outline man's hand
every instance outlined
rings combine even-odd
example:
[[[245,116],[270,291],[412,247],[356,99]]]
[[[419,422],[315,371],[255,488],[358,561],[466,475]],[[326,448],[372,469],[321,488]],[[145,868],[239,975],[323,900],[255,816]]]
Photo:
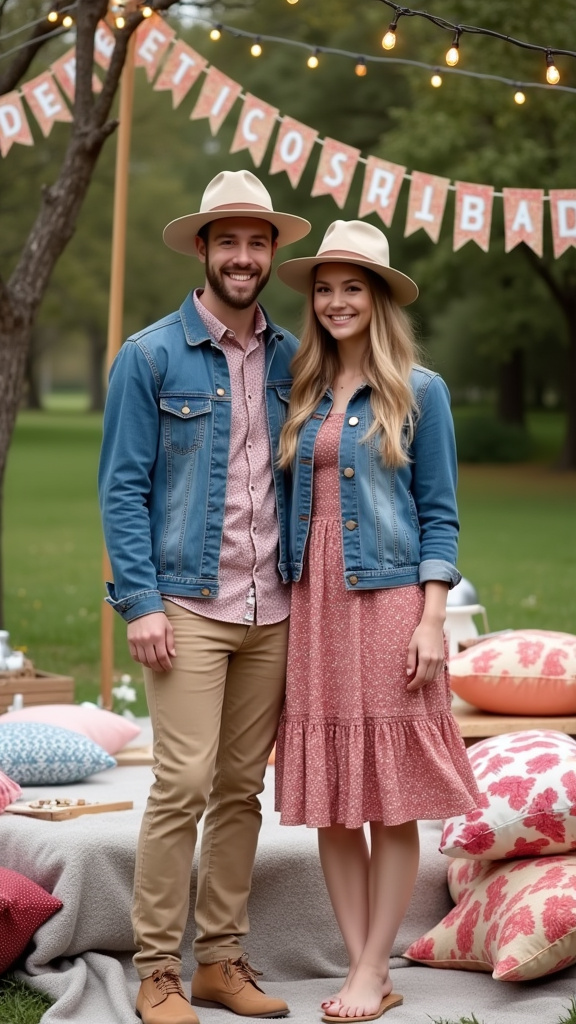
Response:
[[[176,655],[174,640],[173,628],[164,612],[156,612],[140,617],[128,623],[127,636],[130,653],[134,660],[151,669],[158,672],[171,670],[172,665],[171,658]]]

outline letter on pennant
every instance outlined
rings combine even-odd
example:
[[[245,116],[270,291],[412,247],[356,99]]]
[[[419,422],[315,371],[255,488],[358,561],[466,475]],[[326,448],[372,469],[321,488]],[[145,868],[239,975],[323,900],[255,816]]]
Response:
[[[49,72],[45,72],[25,84],[24,82],[21,87],[27,102],[35,117],[44,136],[48,137],[55,121],[72,122],[72,114],[64,102],[54,80]]]
[[[159,67],[161,61],[176,33],[159,15],[153,14],[150,18],[143,20],[136,31],[135,52],[134,63],[136,67],[145,67],[148,82],[152,81]]]
[[[115,37],[113,32],[102,19],[98,24],[95,34],[94,49],[94,61],[106,71],[109,67],[111,59],[115,46]]]
[[[278,114],[278,108],[273,107],[250,94],[246,94],[240,117],[230,149],[231,154],[248,148],[256,167],[261,164]]]
[[[454,227],[453,250],[458,251],[467,241],[474,240],[486,253],[489,248],[489,244],[493,199],[493,187],[474,183],[456,182],[456,203]]]
[[[172,107],[176,109],[209,62],[205,58],[198,54],[189,46],[181,40],[177,40],[168,57],[161,73],[154,86],[155,91],[172,90]]]
[[[370,156],[368,156],[363,188],[358,217],[362,218],[373,212],[377,213],[386,226],[391,225],[398,197],[406,169],[402,166]]]
[[[509,252],[522,241],[528,246],[541,258],[543,254],[543,189],[505,188],[503,190],[503,200],[505,231],[505,251]]]
[[[558,259],[570,246],[576,246],[576,189],[555,189],[549,191],[551,211],[554,256]]]
[[[212,135],[216,135],[225,119],[242,90],[241,86],[211,65],[208,71],[195,107],[190,115],[190,119],[194,120],[208,117]]]
[[[407,217],[404,235],[407,237],[422,227],[434,242],[438,240],[445,208],[449,183],[449,179],[417,171],[412,171]]]
[[[285,170],[294,189],[297,187],[312,150],[318,132],[311,128],[289,117],[284,117],[278,133],[269,171],[271,175]]]
[[[5,157],[14,143],[32,146],[34,142],[19,93],[15,91],[4,95],[0,99],[0,154]]]
[[[346,145],[336,140],[329,138],[325,138],[323,148],[311,194],[312,196],[331,195],[336,203],[340,208],[344,207],[358,160],[360,155],[360,150]]]
[[[57,80],[62,90],[72,104],[75,98],[76,72],[76,65],[75,48],[72,48],[64,54],[51,65],[50,69]],[[94,92],[100,92],[102,88],[102,83],[96,74],[93,74],[92,81],[92,87]]]

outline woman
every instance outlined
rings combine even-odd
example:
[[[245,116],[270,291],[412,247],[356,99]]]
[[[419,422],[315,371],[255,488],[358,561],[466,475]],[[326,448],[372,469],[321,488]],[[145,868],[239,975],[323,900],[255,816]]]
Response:
[[[440,376],[418,365],[410,323],[401,308],[419,295],[414,281],[390,267],[387,239],[377,228],[363,221],[336,221],[328,228],[316,257],[288,261],[277,269],[282,282],[308,295],[305,329],[293,366],[294,379],[288,414],[280,439],[279,464],[293,473],[290,558],[293,584],[286,702],[277,743],[276,795],[282,823],[318,827],[321,866],[349,959],[349,972],[340,992],[322,1004],[325,1020],[374,1020],[403,999],[392,991],[388,964],[393,941],[412,894],[419,857],[417,819],[448,817],[474,809],[478,793],[458,727],[452,716],[443,629],[447,592],[460,578],[455,566],[458,526],[455,495],[456,456],[448,393]],[[370,847],[362,825],[370,823]]]

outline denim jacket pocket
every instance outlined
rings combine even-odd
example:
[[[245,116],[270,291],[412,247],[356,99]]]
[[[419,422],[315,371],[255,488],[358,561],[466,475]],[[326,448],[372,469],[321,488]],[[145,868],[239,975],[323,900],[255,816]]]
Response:
[[[169,450],[182,455],[188,454],[203,446],[205,437],[207,417],[212,411],[212,402],[208,397],[191,398],[185,395],[168,395],[160,398],[160,407],[162,411],[164,447]]]

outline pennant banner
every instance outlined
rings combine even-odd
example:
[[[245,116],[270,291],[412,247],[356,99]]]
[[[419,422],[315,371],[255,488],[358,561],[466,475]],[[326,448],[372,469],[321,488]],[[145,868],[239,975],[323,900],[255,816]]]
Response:
[[[55,122],[72,122],[72,114],[63,100],[54,80],[49,72],[45,72],[29,82],[23,84],[22,89],[27,102],[39,125],[44,136],[48,137]]]
[[[75,48],[74,47],[52,64],[50,69],[68,99],[73,103],[75,96],[76,74],[76,65]],[[92,77],[92,87],[94,92],[100,92],[102,88],[102,83],[95,73]]]
[[[570,246],[576,246],[576,189],[558,189],[549,191],[550,198],[554,256],[558,259]]]
[[[312,196],[331,195],[336,203],[340,208],[344,207],[357,163],[360,156],[360,151],[330,138],[325,138],[322,152],[311,194]]]
[[[540,189],[525,189],[503,188],[503,198],[505,233],[505,251],[508,252],[521,242],[525,243],[539,256],[543,256],[543,203],[544,191]]]
[[[391,225],[399,193],[406,171],[405,167],[382,160],[369,155],[367,162],[363,188],[358,216],[362,218],[373,212],[378,214],[386,226]]]
[[[13,144],[17,142],[23,145],[34,146],[34,141],[28,124],[22,102],[17,92],[11,92],[0,98],[0,154],[5,157]]]
[[[149,83],[153,80],[163,57],[175,36],[175,32],[157,13],[141,22],[135,34],[135,50],[134,63],[135,67],[144,67]]]
[[[185,43],[178,40],[173,47],[161,73],[154,86],[155,91],[168,90],[172,91],[172,101],[173,109],[177,108],[187,93],[198,78],[208,63],[206,59],[201,56]]]
[[[115,45],[115,37],[113,32],[103,20],[98,23],[95,35],[94,60],[99,66],[105,70],[109,67],[112,55]]]
[[[315,141],[318,135],[317,131],[289,117],[283,117],[268,173],[273,174],[285,171],[293,187],[297,187],[312,150]]]
[[[235,135],[229,152],[234,153],[245,149],[249,151],[256,166],[260,166],[264,156],[279,110],[267,104],[250,94],[246,95]]]
[[[422,227],[434,242],[438,241],[444,212],[449,184],[449,179],[417,171],[412,171],[407,218],[404,234],[406,238]]]
[[[481,249],[487,252],[489,248],[489,242],[492,212],[493,194],[493,188],[488,186],[456,181],[456,208],[455,212],[453,248],[455,252],[470,240],[475,241]]]
[[[208,71],[196,104],[190,116],[192,120],[208,117],[212,135],[216,135],[222,124],[242,90],[241,86],[212,66]]]

